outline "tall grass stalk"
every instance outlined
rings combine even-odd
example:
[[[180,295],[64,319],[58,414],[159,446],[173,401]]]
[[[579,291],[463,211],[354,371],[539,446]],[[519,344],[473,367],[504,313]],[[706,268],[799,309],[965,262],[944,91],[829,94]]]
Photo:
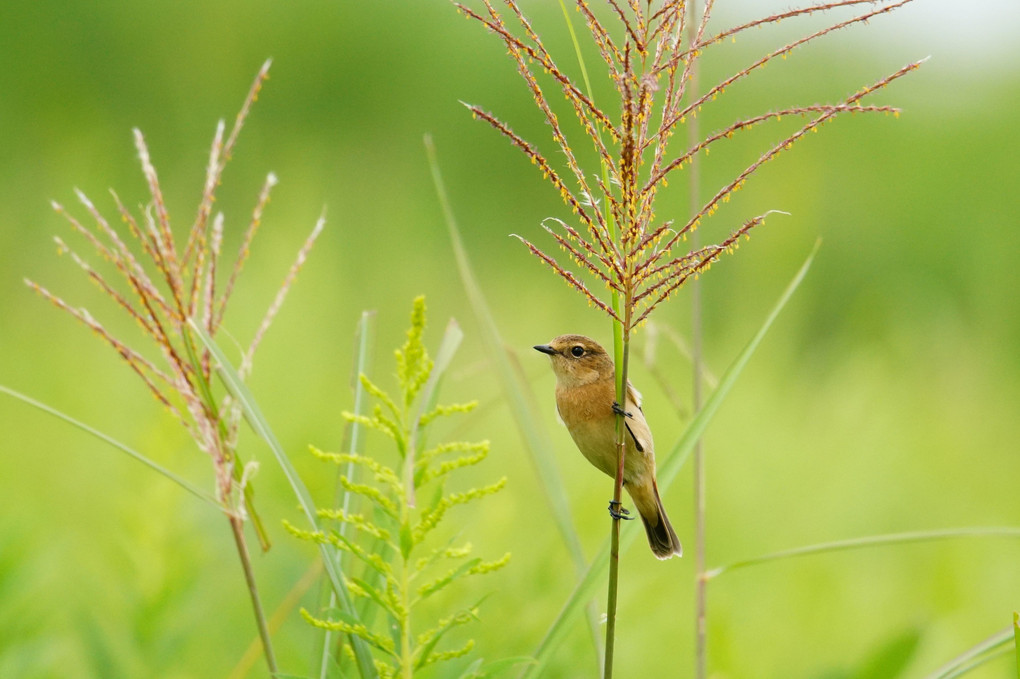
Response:
[[[230,395],[222,399],[213,392],[211,351],[202,347],[198,335],[213,336],[221,329],[229,302],[277,179],[271,172],[264,181],[233,263],[224,269],[221,258],[226,231],[224,213],[213,214],[215,194],[244,123],[268,75],[270,61],[266,62],[256,77],[228,135],[223,120],[217,125],[196,217],[184,235],[175,232],[159,179],[143,134],[137,129],[132,132],[151,202],[136,217],[112,191],[112,199],[128,234],[122,234],[81,190],[74,193],[94,224],[87,226],[56,201],[52,208],[67,220],[73,230],[107,265],[95,267],[60,237],[55,238],[60,252],[68,255],[90,280],[139,326],[151,344],[148,351],[131,347],[83,308],[73,306],[32,279],[25,282],[41,296],[82,323],[108,344],[141,379],[150,394],[188,431],[199,449],[211,459],[215,480],[216,502],[227,518],[242,567],[269,672],[277,672],[275,657],[251,562],[243,526],[250,519],[264,550],[269,548],[268,538],[252,503],[253,492],[250,478],[256,467],[241,464],[236,444],[242,409]],[[242,357],[239,372],[242,377],[250,371],[254,354],[276,315],[323,225],[321,219],[305,242]]]
[[[820,243],[816,242],[815,247],[791,280],[757,331],[719,379],[718,385],[707,398],[702,408],[697,412],[680,439],[666,455],[658,471],[659,488],[664,492],[671,486],[690,457],[695,443],[703,434],[779,315],[802,282],[811,266]],[[585,601],[590,599],[608,569],[609,542],[605,541],[599,550],[534,653],[536,663],[526,668],[522,678],[535,679],[541,675],[542,671],[571,628]],[[620,547],[624,550],[637,536],[637,532],[629,531],[621,536]]]
[[[490,0],[480,0],[480,11],[455,2],[462,14],[484,26],[502,41],[548,127],[565,167],[553,166],[548,154],[513,131],[507,123],[477,105],[467,105],[472,114],[502,134],[540,170],[573,214],[574,224],[551,217],[542,226],[575,265],[569,268],[524,237],[517,236],[531,252],[591,304],[609,316],[613,324],[617,403],[625,404],[631,336],[663,301],[669,298],[763,222],[770,210],[746,220],[717,245],[684,249],[683,242],[761,167],[831,118],[847,112],[896,112],[893,107],[861,105],[861,99],[918,67],[914,62],[835,104],[788,108],[740,120],[710,136],[693,135],[685,152],[670,151],[671,138],[730,85],[807,42],[897,8],[911,0],[881,4],[860,15],[811,34],[770,53],[703,92],[692,83],[701,52],[750,28],[833,8],[860,5],[862,0],[846,0],[786,12],[705,37],[712,1],[707,1],[698,21],[692,20],[685,0],[665,0],[659,3],[609,0],[605,13],[594,11],[586,0],[575,0],[619,100],[610,105],[594,101],[585,68],[583,86],[559,65],[516,0],[504,0],[505,14]],[[706,204],[692,199],[689,218],[681,226],[656,214],[657,197],[671,175],[689,166],[698,155],[743,130],[783,116],[811,116],[811,120],[794,133],[780,137],[780,141],[723,185]],[[604,677],[612,677],[619,570],[619,515],[611,522]],[[583,168],[544,88],[549,84],[561,91],[584,137],[599,161],[601,174]],[[623,415],[617,417],[618,462],[613,491],[614,506],[620,507],[625,448]],[[608,299],[592,290],[591,283],[606,290]]]

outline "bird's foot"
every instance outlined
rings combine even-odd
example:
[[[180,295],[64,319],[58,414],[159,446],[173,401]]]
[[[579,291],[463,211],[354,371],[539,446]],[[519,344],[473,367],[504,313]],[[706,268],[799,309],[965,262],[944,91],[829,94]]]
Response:
[[[614,401],[612,405],[612,409],[615,414],[622,415],[628,418],[633,418],[632,413],[625,411],[618,403]]]
[[[612,500],[611,500],[608,507],[611,518],[619,520],[632,520],[636,517],[631,516],[628,510],[622,506],[622,503]]]

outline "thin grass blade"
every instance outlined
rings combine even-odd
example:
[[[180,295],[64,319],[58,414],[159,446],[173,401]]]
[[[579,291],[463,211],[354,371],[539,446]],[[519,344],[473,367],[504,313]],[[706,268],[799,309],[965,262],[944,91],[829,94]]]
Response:
[[[724,573],[773,561],[797,557],[878,546],[926,542],[960,538],[991,537],[1009,537],[1020,538],[1020,527],[969,527],[965,528],[906,532],[833,541],[784,550],[724,565],[706,572],[706,578],[712,579]]]
[[[375,311],[363,311],[358,324],[355,337],[356,348],[351,383],[354,396],[353,412],[357,415],[363,415],[366,394],[360,375],[369,375],[369,367],[374,343]],[[349,479],[355,479],[355,465],[350,461],[345,468],[337,468],[337,500],[334,507],[342,508],[345,515],[350,513],[353,494],[341,485],[339,478],[342,474]],[[319,655],[319,679],[327,679],[331,663],[331,650],[335,634],[330,630],[324,630],[321,651]],[[348,424],[347,451],[355,455],[361,451],[362,427],[356,420]],[[336,593],[331,586],[327,610],[334,609],[337,605]],[[343,570],[342,551],[334,547],[333,557],[341,571]],[[339,528],[340,535],[346,535],[349,525],[343,522]]]
[[[12,397],[58,418],[116,448],[177,484],[190,493],[216,507],[221,506],[212,495],[198,488],[186,480],[149,458],[98,430],[60,411],[19,392],[0,385],[0,393],[4,393]]]
[[[1020,679],[1020,613],[1014,612],[1013,619],[1014,645],[1017,677]]]
[[[540,425],[541,419],[526,396],[528,391],[505,350],[491,352],[512,412],[542,483],[545,498],[550,506],[550,512],[579,572],[583,569],[585,561],[579,537],[570,520],[570,509],[561,475],[554,464],[553,448],[547,431]],[[460,276],[486,344],[501,349],[505,346],[483,292],[476,279],[461,238],[459,228],[452,212],[439,168],[434,146],[430,137],[425,137],[425,143],[432,175],[447,225]]]
[[[549,507],[548,516],[552,517],[571,558],[578,578],[586,571],[586,562],[580,539],[572,522],[568,498],[561,475],[555,464],[555,454],[548,431],[543,427],[530,390],[505,346],[483,292],[476,279],[449,202],[431,137],[426,136],[424,141],[426,148],[430,169],[447,226],[460,277],[486,345],[501,349],[491,352],[507,401],[527,450]],[[596,610],[592,604],[587,612],[591,637],[598,656],[597,663],[601,666],[601,638]]]
[[[772,325],[806,275],[820,246],[820,241],[816,241],[813,249],[801,267],[783,292],[760,328],[722,376],[718,386],[706,400],[704,405],[691,422],[680,439],[669,453],[665,463],[658,471],[659,488],[664,491],[676,478],[689,457],[697,440],[703,433]],[[605,541],[544,638],[535,653],[535,664],[527,668],[522,677],[532,678],[540,676],[552,653],[566,635],[585,602],[592,598],[608,568],[609,541]],[[639,531],[629,530],[620,535],[620,550],[626,549],[638,536]]]
[[[959,655],[933,672],[925,676],[924,679],[947,679],[960,676],[974,668],[1004,653],[1008,653],[1008,644],[1014,637],[1014,630],[1012,626],[992,635]]]
[[[241,406],[246,420],[260,438],[266,442],[284,473],[312,529],[318,531],[316,508],[309,492],[290,461],[261,411],[256,401],[222,350],[194,318],[187,323],[216,361],[216,368],[225,386]],[[334,590],[340,601],[340,609],[353,620],[358,618],[344,581],[343,574],[325,545],[319,544],[321,556]],[[363,679],[378,677],[371,654],[365,641],[352,635],[351,640],[360,674]]]

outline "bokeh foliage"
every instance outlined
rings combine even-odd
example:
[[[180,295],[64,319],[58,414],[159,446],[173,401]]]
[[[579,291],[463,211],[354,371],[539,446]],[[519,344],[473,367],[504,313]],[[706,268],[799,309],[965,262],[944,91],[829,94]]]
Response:
[[[129,130],[144,131],[172,211],[188,217],[201,191],[205,156],[217,118],[232,116],[259,64],[273,56],[273,71],[228,170],[217,207],[242,222],[269,168],[281,179],[226,330],[247,338],[324,204],[329,223],[264,346],[250,386],[288,449],[342,440],[341,410],[349,407],[354,325],[363,308],[400,310],[415,293],[428,293],[433,319],[459,318],[467,331],[461,363],[443,389],[450,400],[479,397],[483,403],[457,438],[489,439],[509,487],[470,520],[479,553],[515,553],[486,609],[528,612],[514,617],[514,634],[482,624],[475,635],[484,656],[519,655],[531,651],[573,583],[565,551],[549,521],[531,515],[537,486],[504,407],[458,281],[420,142],[425,131],[433,134],[468,249],[509,344],[524,349],[568,330],[606,338],[610,329],[507,238],[510,232],[533,236],[562,207],[517,153],[463,112],[461,98],[500,110],[529,139],[544,131],[502,50],[441,2],[108,2],[95,7],[17,0],[0,9],[0,379],[116,436],[201,484],[207,482],[205,463],[114,355],[23,287],[26,274],[50,282],[99,315],[103,298],[79,283],[72,266],[54,256],[50,236],[63,230],[47,201],[71,202],[75,185],[94,197],[115,186],[128,206],[146,200]],[[719,234],[754,206],[787,211],[704,281],[709,366],[720,371],[744,343],[819,235],[825,239],[816,264],[708,433],[710,564],[812,542],[913,528],[1009,524],[1019,515],[1020,304],[1017,137],[1018,53],[1005,51],[981,63],[941,54],[938,32],[920,53],[915,41],[869,40],[868,29],[836,36],[748,81],[733,107],[705,111],[703,130],[719,129],[743,113],[839,96],[909,61],[933,53],[931,62],[884,97],[905,110],[899,120],[859,117],[838,121],[772,166],[714,218]],[[236,564],[219,517],[150,471],[13,401],[1,400],[0,487],[7,509],[0,523],[0,676],[225,676],[254,636]],[[1008,624],[1020,598],[1014,567],[1020,545],[990,539],[828,556],[742,571],[712,583],[711,665],[730,676],[862,676],[867,658],[920,634],[908,672],[914,677]],[[636,548],[628,559],[620,616],[670,654],[649,654],[643,644],[618,643],[618,665],[651,674],[687,662],[691,643],[689,562],[661,565]],[[600,540],[606,487],[584,468],[552,413],[552,382],[544,363],[522,356],[556,437],[578,527],[590,551]],[[269,610],[278,605],[313,557],[279,546],[256,563]],[[636,362],[632,379],[643,389],[657,440],[676,440],[684,425],[646,369]],[[788,34],[759,32],[706,60],[705,82],[787,41]],[[304,667],[312,645],[302,620],[291,614],[277,635],[284,667]],[[284,483],[267,463],[258,481],[263,516],[294,516]],[[531,3],[546,43],[569,48],[558,7]],[[687,393],[688,366],[669,345],[660,341],[656,358],[681,396]],[[588,660],[588,638],[580,628],[563,652],[561,671]],[[683,538],[689,485],[681,483],[665,498]],[[741,158],[713,153],[702,185],[715,186]],[[393,346],[402,334],[402,313],[380,315],[379,346]],[[309,485],[329,490],[318,463],[294,457]],[[657,321],[687,329],[683,295]],[[922,26],[924,2],[902,12]],[[975,676],[1006,676],[1003,664]],[[251,437],[248,454],[267,455]],[[377,371],[391,370],[381,351]]]

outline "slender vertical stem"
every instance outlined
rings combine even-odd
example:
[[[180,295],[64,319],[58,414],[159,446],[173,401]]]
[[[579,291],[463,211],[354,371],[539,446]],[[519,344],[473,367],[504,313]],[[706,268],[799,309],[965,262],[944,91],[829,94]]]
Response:
[[[413,679],[414,674],[412,637],[411,632],[411,609],[409,567],[407,559],[401,555],[401,589],[400,593],[402,608],[402,618],[400,622],[400,679]],[[409,518],[405,516],[401,523],[406,523]],[[409,511],[405,504],[404,511]]]
[[[615,645],[616,610],[617,604],[618,582],[619,546],[620,520],[612,518],[609,572],[609,579],[607,609],[607,620],[605,650],[603,673],[603,679],[611,679],[613,674],[614,649]]]
[[[607,610],[607,621],[604,668],[603,675],[604,679],[611,679],[613,672],[618,587],[620,519],[614,516],[612,519]],[[616,424],[616,437],[618,453],[617,469],[614,484],[613,506],[619,511],[621,505],[624,467],[625,461],[625,425],[622,415],[618,414]],[[629,332],[623,326],[620,343],[622,358],[617,363],[617,401],[624,409],[626,402],[627,369],[629,354]],[[625,306],[628,310],[631,306],[628,299]],[[628,322],[630,314],[625,311]]]
[[[270,676],[275,676],[278,671],[267,622],[261,603],[248,550],[243,531],[243,520],[234,516],[230,516],[229,521],[244,573],[246,582],[251,598],[258,630]]]
[[[354,414],[363,415],[365,395],[365,391],[360,379],[361,375],[368,373],[369,356],[372,344],[371,339],[374,327],[374,311],[363,311],[357,329],[355,339],[356,351],[351,385],[354,393]],[[324,634],[319,665],[319,678],[325,679],[329,672],[331,659],[339,664],[344,660],[342,652],[344,641],[344,635],[337,635],[335,642],[333,632],[326,630]],[[334,506],[339,503],[345,516],[350,514],[353,494],[342,487],[341,478],[355,479],[356,468],[353,462],[348,462],[346,469],[338,466],[336,482],[336,500]],[[353,421],[350,425],[349,453],[356,454],[361,453],[361,426]],[[328,609],[333,610],[338,604],[336,591],[330,587],[329,594]],[[337,548],[332,557],[337,567],[342,569],[344,552]],[[340,535],[346,536],[348,524],[344,521],[339,527]]]
[[[696,602],[695,607],[695,675],[697,679],[704,679],[707,675],[707,590],[705,540],[705,508],[706,475],[702,441],[700,437],[695,443],[693,453],[694,469]],[[691,283],[692,315],[692,411],[698,413],[702,405],[703,369],[702,346],[702,300],[700,279],[696,276]],[[692,159],[688,173],[689,183],[689,203],[692,216],[697,213],[700,203],[700,160],[697,154]],[[700,25],[698,1],[689,2],[688,36],[692,48]],[[687,89],[692,100],[696,100],[699,95],[699,63],[696,53],[693,58]],[[700,130],[697,116],[692,116],[688,123],[688,144],[694,147],[700,140]],[[692,235],[692,251],[700,248],[699,232],[695,230]]]
[[[616,400],[624,409],[626,402],[627,367],[632,300],[632,294],[628,293],[622,300],[618,290],[613,290],[611,297],[612,308],[618,319],[624,317],[625,323],[615,319],[613,323]],[[607,604],[607,619],[603,679],[611,679],[613,671],[618,586],[620,519],[616,517],[612,519]],[[625,457],[625,423],[622,415],[618,414],[616,420],[616,442],[618,453],[617,471],[614,481],[613,507],[620,508]],[[610,210],[606,210],[606,220],[612,239],[617,240],[617,229]],[[602,162],[602,170],[605,186],[610,186],[608,167]]]

